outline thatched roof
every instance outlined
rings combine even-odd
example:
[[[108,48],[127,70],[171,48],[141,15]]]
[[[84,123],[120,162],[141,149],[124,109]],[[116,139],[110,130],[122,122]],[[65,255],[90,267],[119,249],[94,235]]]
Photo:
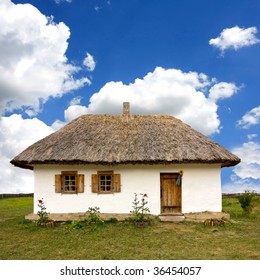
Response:
[[[132,115],[125,114],[121,115],[83,115],[74,120],[59,130],[30,146],[11,161],[15,166],[32,169],[35,164],[100,164],[104,165],[119,164],[135,164],[139,163],[146,164],[189,163],[215,163],[223,166],[233,166],[239,163],[240,159],[221,146],[177,119],[171,116],[161,115]]]

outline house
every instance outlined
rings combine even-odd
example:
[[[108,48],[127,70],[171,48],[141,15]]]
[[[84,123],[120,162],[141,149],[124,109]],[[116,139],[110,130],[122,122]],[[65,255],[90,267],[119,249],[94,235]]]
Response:
[[[181,215],[200,212],[221,213],[222,209],[221,176],[221,168],[237,165],[241,160],[221,146],[176,118],[166,115],[134,115],[129,113],[129,102],[124,102],[122,115],[82,115],[59,130],[32,145],[15,157],[11,162],[14,166],[34,170],[34,215],[38,210],[38,199],[44,199],[47,210],[50,214],[75,213],[85,213],[89,207],[99,206],[101,213],[118,214],[129,214],[132,209],[132,205],[134,193],[144,193],[148,195],[148,204],[151,214],[158,215]]]

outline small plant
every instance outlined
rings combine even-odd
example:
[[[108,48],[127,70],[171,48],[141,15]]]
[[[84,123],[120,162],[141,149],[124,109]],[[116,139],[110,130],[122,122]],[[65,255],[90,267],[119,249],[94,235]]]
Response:
[[[44,205],[43,199],[39,200],[38,201],[38,206],[40,209],[37,213],[39,217],[38,222],[39,224],[48,222],[49,221],[48,214],[46,210],[45,203]]]
[[[238,197],[239,202],[243,210],[245,215],[249,215],[252,211],[253,210],[252,199],[255,195],[255,193],[254,191],[250,192],[251,191],[246,190],[243,194]]]
[[[71,221],[71,222],[68,227],[70,230],[75,230],[82,229],[82,224],[78,221]]]
[[[99,213],[100,213],[99,209],[101,208],[97,207],[89,207],[87,211],[86,212],[87,215],[86,222],[91,223],[103,223],[104,221],[100,218]]]
[[[140,193],[141,198],[139,200],[137,193],[134,194],[134,199],[132,203],[133,204],[132,209],[133,207],[133,211],[129,211],[133,214],[133,216],[132,220],[135,222],[148,222],[149,220],[149,216],[147,215],[151,212],[150,211],[147,205],[149,201],[145,200],[148,198],[147,194],[142,194]]]

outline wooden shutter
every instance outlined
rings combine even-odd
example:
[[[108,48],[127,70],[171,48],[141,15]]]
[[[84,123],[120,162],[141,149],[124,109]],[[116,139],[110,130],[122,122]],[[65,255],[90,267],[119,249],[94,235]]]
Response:
[[[55,192],[57,193],[61,193],[62,191],[62,175],[58,174],[59,175],[55,175]]]
[[[119,192],[121,191],[121,187],[120,174],[115,174],[113,175],[114,183],[114,192]]]
[[[83,193],[84,191],[84,174],[79,174],[77,177],[77,193]]]
[[[92,174],[92,192],[94,193],[98,193],[98,175],[96,174]]]

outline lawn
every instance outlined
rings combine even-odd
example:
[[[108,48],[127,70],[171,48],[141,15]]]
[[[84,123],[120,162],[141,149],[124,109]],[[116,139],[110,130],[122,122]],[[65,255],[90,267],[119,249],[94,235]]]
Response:
[[[260,260],[260,196],[253,198],[255,208],[250,217],[245,217],[236,198],[223,198],[223,210],[231,214],[231,221],[222,226],[214,227],[207,227],[200,223],[185,222],[177,223],[156,222],[150,226],[144,227],[137,227],[127,222],[107,222],[99,226],[83,224],[81,229],[73,229],[69,223],[59,224],[52,228],[42,228],[31,222],[23,220],[25,215],[32,212],[32,198],[25,197],[0,199],[0,259],[5,260],[62,260],[66,259],[93,260],[115,259],[126,260],[141,260],[145,259],[156,260],[180,259],[194,260],[198,259],[233,260],[239,259]]]

